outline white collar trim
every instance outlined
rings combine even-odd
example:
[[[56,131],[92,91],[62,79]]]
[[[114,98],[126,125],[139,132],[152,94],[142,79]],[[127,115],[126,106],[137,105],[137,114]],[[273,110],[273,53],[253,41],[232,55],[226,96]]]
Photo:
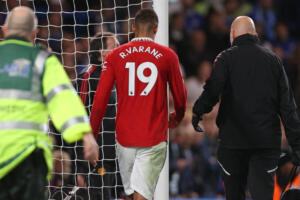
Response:
[[[149,37],[136,37],[138,38],[134,38],[130,41],[152,41],[153,43],[153,39]]]

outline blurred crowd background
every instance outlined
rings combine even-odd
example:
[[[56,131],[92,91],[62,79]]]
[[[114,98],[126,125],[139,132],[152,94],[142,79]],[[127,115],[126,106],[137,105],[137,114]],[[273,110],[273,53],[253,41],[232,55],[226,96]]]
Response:
[[[210,75],[215,57],[222,51],[230,46],[229,39],[230,25],[234,18],[241,15],[247,15],[253,18],[261,44],[276,53],[283,63],[289,78],[290,84],[294,92],[297,104],[300,106],[300,0],[169,0],[169,45],[178,54],[188,93],[188,109],[185,118],[177,129],[171,130],[170,135],[170,196],[176,198],[223,197],[224,193],[216,157],[218,129],[214,122],[218,111],[218,104],[210,114],[205,115],[202,124],[206,133],[201,134],[194,132],[191,123],[191,108],[194,102],[202,92],[206,80]],[[25,5],[34,9],[39,20],[39,32],[35,42],[48,48],[59,57],[73,82],[89,67],[89,39],[98,32],[107,31],[115,33],[121,45],[127,42],[134,36],[130,33],[130,27],[136,11],[142,8],[151,7],[151,0],[19,0],[1,0],[0,5],[0,28],[4,22],[7,12],[17,5]],[[68,148],[62,141],[54,141],[56,145],[54,157],[56,158],[57,163],[51,185],[59,187],[69,181],[72,185],[77,184],[78,180],[72,177],[74,170],[74,162],[67,164],[66,162],[76,159],[76,153],[72,152],[72,146]],[[283,136],[283,148],[287,145]],[[4,39],[0,32],[0,40]]]

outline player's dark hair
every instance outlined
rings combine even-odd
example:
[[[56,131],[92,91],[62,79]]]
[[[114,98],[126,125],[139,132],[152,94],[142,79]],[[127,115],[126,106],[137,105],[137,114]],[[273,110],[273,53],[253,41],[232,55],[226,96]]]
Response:
[[[142,9],[138,11],[135,17],[135,21],[134,23],[136,28],[138,32],[142,31],[146,31],[148,33],[152,31],[152,30],[158,26],[158,21],[159,23],[158,17],[156,13],[153,9]]]
[[[100,63],[98,59],[101,56],[99,50],[102,49],[107,49],[107,38],[111,37],[115,38],[114,34],[110,32],[99,32],[91,39],[90,44],[89,56],[90,58],[90,64],[99,65]]]

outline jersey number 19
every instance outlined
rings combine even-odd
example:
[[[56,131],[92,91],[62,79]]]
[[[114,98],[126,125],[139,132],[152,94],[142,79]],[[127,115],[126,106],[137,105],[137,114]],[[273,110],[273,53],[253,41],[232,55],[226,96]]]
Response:
[[[147,96],[150,92],[155,84],[157,80],[158,75],[158,71],[156,65],[151,62],[143,62],[145,63],[141,63],[137,68],[137,77],[140,81],[144,83],[148,83],[148,84],[145,88],[140,94],[142,96]],[[129,69],[129,76],[128,95],[131,96],[135,96],[135,65],[137,65],[133,62],[127,62],[125,68]],[[145,76],[144,73],[145,69],[149,69],[151,72],[149,76]]]

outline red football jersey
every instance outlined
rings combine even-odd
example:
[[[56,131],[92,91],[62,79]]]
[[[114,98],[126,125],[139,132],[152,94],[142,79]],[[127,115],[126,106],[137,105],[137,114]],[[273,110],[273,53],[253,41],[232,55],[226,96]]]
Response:
[[[100,127],[106,108],[112,87],[116,83],[117,96],[118,102],[117,107],[116,130],[116,139],[122,146],[137,147],[146,147],[153,146],[167,140],[168,118],[168,110],[167,83],[169,83],[170,89],[174,99],[175,113],[174,113],[176,121],[181,121],[184,116],[186,105],[186,91],[180,69],[178,57],[172,50],[156,43],[151,38],[135,38],[130,42],[115,49],[107,55],[100,78],[97,90],[95,94],[91,115],[91,123],[95,136],[100,131]]]

